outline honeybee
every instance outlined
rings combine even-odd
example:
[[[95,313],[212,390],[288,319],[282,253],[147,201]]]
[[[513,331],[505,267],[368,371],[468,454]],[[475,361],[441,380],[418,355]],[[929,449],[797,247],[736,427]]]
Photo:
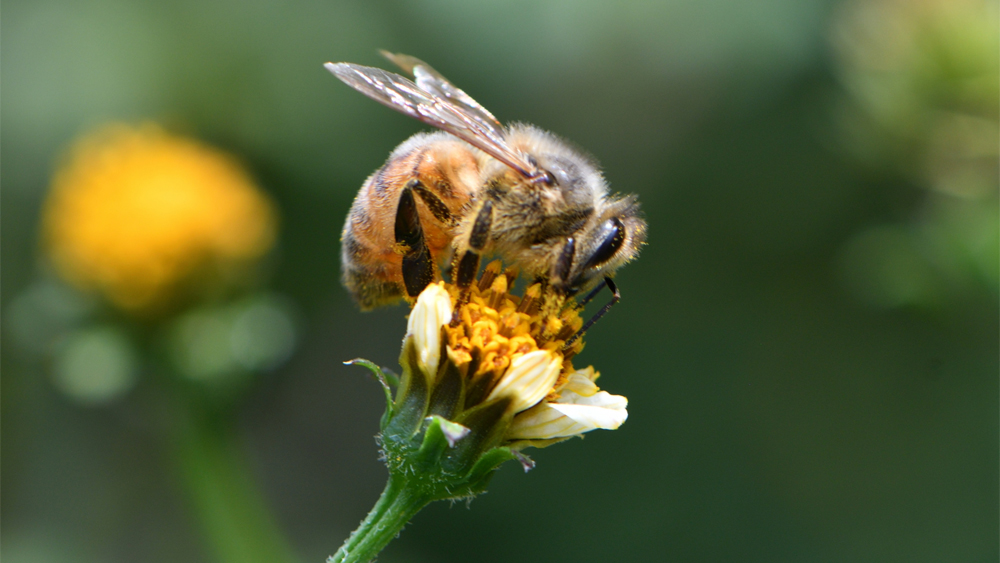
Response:
[[[325,67],[343,82],[380,103],[441,130],[414,135],[393,150],[385,164],[364,182],[349,212],[341,237],[343,283],[363,310],[394,302],[403,297],[413,298],[449,267],[456,286],[467,289],[476,277],[482,256],[495,255],[564,297],[602,284],[612,289],[615,303],[619,296],[611,277],[618,268],[635,257],[647,234],[636,196],[614,197],[594,162],[550,133],[528,124],[503,125],[487,110],[421,60],[406,55],[381,53],[415,78],[415,82],[386,70],[347,63],[326,63]]]

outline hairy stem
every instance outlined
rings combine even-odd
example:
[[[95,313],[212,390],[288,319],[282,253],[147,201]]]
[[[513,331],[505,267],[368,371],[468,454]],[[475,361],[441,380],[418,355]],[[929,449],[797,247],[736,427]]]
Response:
[[[429,498],[403,480],[390,477],[385,489],[376,504],[358,528],[351,535],[337,553],[328,559],[328,563],[366,563],[372,560],[391,540],[395,538],[412,517],[430,502]]]

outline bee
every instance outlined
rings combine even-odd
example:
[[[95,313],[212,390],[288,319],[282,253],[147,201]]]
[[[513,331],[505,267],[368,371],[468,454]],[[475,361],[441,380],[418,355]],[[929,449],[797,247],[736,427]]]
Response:
[[[482,256],[496,256],[565,297],[584,290],[593,289],[586,302],[606,284],[615,296],[599,316],[620,298],[611,277],[619,267],[636,257],[647,233],[636,196],[613,197],[595,162],[552,134],[528,124],[502,125],[491,113],[421,60],[406,55],[381,52],[385,57],[413,76],[415,81],[385,70],[348,63],[326,63],[325,67],[343,82],[372,99],[442,131],[415,134],[392,151],[386,163],[364,182],[348,214],[341,238],[343,283],[363,310],[415,297],[447,269],[458,287],[467,289],[476,278]]]

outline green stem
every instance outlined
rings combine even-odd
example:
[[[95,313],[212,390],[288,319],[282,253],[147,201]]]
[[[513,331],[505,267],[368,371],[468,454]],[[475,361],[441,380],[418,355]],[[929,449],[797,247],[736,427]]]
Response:
[[[336,553],[328,559],[328,563],[366,563],[372,560],[391,540],[395,538],[412,517],[432,500],[412,487],[408,487],[406,482],[390,477],[388,483],[380,498],[366,518]]]
[[[235,434],[226,421],[188,402],[179,409],[183,414],[174,426],[173,451],[184,487],[193,507],[204,536],[217,561],[224,563],[293,563],[295,559],[283,536],[277,527],[247,468],[246,461]]]

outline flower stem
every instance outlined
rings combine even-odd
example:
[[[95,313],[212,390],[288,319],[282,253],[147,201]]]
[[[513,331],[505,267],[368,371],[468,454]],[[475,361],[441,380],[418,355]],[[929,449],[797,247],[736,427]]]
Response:
[[[412,486],[407,486],[407,482],[391,476],[380,498],[360,526],[351,535],[337,553],[328,559],[328,563],[366,563],[372,560],[391,540],[395,538],[412,517],[432,500]]]
[[[215,559],[221,563],[292,563],[296,560],[266,505],[248,470],[245,458],[233,430],[226,421],[217,419],[188,404],[180,409],[185,414],[175,427],[173,451],[182,482],[206,541]]]

